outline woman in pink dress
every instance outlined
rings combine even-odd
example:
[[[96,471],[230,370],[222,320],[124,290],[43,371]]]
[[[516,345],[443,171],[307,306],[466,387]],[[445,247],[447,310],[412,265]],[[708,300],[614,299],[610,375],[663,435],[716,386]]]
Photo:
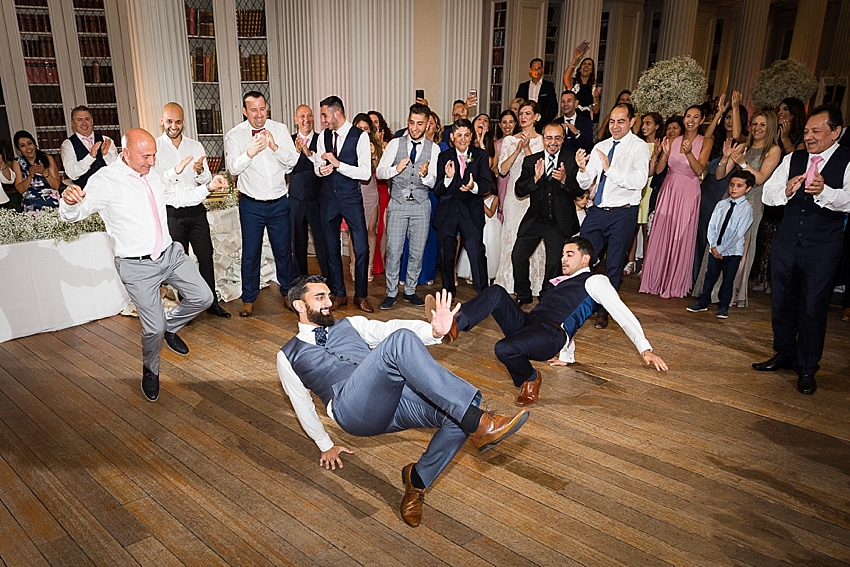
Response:
[[[666,137],[662,144],[662,153],[655,170],[658,174],[669,164],[668,172],[660,191],[641,279],[640,292],[668,297],[685,297],[693,285],[693,267],[701,191],[699,176],[704,172],[712,145],[711,139],[705,140],[698,130],[703,118],[701,107],[691,106],[684,114],[685,133],[671,142]]]

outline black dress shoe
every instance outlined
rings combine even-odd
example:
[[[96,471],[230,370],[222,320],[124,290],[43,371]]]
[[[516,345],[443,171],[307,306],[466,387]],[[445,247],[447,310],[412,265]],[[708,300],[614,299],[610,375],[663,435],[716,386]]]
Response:
[[[786,358],[775,355],[773,357],[766,361],[759,363],[753,363],[752,366],[756,371],[775,371],[785,369],[793,369],[793,365],[792,361]]]
[[[166,343],[171,350],[181,355],[187,355],[189,352],[189,348],[181,338],[175,333],[165,332],[164,337]]]
[[[609,322],[609,318],[608,314],[603,312],[599,312],[595,322],[594,327],[598,329],[607,329]]]
[[[386,296],[379,306],[379,309],[383,310],[387,310],[392,309],[396,301],[396,297]]]
[[[412,294],[403,294],[402,297],[403,300],[415,306],[421,306],[425,305],[424,300],[414,293]]]
[[[215,300],[212,305],[207,309],[207,313],[220,317],[225,318],[229,318],[232,316],[229,312],[222,308],[220,304]]]
[[[146,367],[143,367],[143,374],[141,384],[142,391],[148,401],[154,402],[158,399],[159,389],[159,380],[158,375],[155,374]]]
[[[817,387],[814,375],[804,374],[799,374],[797,384],[797,388],[800,393],[806,395],[812,395],[816,392]]]
[[[524,305],[532,304],[533,300],[532,298],[527,298],[517,297],[515,301],[516,301],[517,305],[521,307]]]

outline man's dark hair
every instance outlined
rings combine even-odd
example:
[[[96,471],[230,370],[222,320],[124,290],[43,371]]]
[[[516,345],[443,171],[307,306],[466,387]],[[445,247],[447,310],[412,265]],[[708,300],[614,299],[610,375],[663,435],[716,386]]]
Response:
[[[562,97],[565,95],[569,94],[571,95],[577,99],[578,98],[576,93],[570,90],[563,90],[560,96]]]
[[[587,239],[583,237],[579,236],[574,236],[569,238],[565,240],[564,247],[568,244],[576,244],[579,251],[581,255],[585,255],[593,257],[594,251],[592,243]]]
[[[737,170],[730,175],[730,181],[733,179],[739,179],[743,180],[748,187],[752,187],[756,184],[756,180],[755,176],[752,172],[744,170]]]
[[[296,277],[289,289],[287,296],[291,306],[295,300],[303,300],[308,288],[308,284],[327,284],[327,280],[321,275],[303,275]]]
[[[338,111],[345,116],[345,111],[344,107],[343,102],[338,96],[332,95],[327,97],[320,102],[320,106],[326,107],[332,111]]]
[[[242,98],[243,104],[243,108],[247,108],[246,102],[248,98],[262,98],[264,102],[267,102],[264,94],[258,91],[253,90],[245,93]]]
[[[427,105],[416,103],[410,106],[409,111],[408,120],[412,114],[424,115],[427,120],[431,113],[430,109]]]
[[[827,123],[831,130],[835,130],[837,128],[841,129],[844,125],[842,111],[838,108],[831,105],[821,105],[814,108],[809,114],[809,118],[810,118],[818,114],[824,113],[828,114]]]
[[[531,60],[529,64],[529,67],[533,66],[535,62],[540,62],[542,66],[544,64],[543,60],[540,58],[535,58]]]
[[[470,132],[474,132],[474,128],[472,123],[469,119],[461,118],[456,121],[452,124],[452,128],[451,133],[454,134],[460,128],[469,128]]]
[[[84,105],[79,105],[75,107],[74,107],[71,112],[71,119],[73,120],[77,112],[88,112],[93,118],[93,114],[90,108]]]
[[[466,102],[463,100],[458,99],[454,101],[452,105],[453,106],[460,104],[465,106]]]
[[[628,103],[619,103],[612,108],[612,112],[618,108],[626,109],[628,116],[629,121],[635,117],[635,111],[633,105]]]

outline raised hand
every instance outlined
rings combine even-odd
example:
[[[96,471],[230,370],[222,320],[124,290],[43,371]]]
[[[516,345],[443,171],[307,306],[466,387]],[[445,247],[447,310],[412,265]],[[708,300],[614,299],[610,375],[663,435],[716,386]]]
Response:
[[[731,103],[732,107],[739,107],[742,101],[742,96],[740,92],[736,90],[733,90],[731,99]]]
[[[451,306],[452,294],[444,289],[436,293],[436,304],[435,309],[430,313],[431,317],[432,333],[435,338],[441,338],[451,330],[454,317],[460,309],[461,304],[459,302],[452,310]]]
[[[63,191],[62,196],[63,199],[67,205],[74,205],[80,202],[85,198],[86,194],[84,190],[80,187],[76,185],[70,185]]]
[[[99,151],[105,141],[104,142],[97,142],[93,144],[91,149],[90,150],[89,155],[94,158],[96,158]]]
[[[683,139],[680,150],[680,153],[687,155],[687,154],[691,153],[692,147],[692,142],[686,139]]]
[[[400,173],[404,171],[410,162],[410,158],[408,157],[404,157],[399,163],[396,167],[397,172]]]
[[[200,175],[203,171],[203,163],[206,156],[204,154],[194,162],[193,167],[194,170],[196,174]]]
[[[731,138],[727,138],[723,144],[722,153],[723,157],[728,159],[732,157],[733,151],[733,143]]]
[[[108,152],[111,147],[112,141],[108,138],[104,138],[103,142],[100,148],[101,153],[105,156]]]
[[[446,163],[444,171],[446,178],[451,179],[455,176],[455,166],[454,161],[450,160]]]
[[[607,155],[597,148],[596,151],[601,161],[603,170],[605,172],[607,172],[610,166],[610,162]]]
[[[252,138],[252,142],[247,151],[248,157],[253,159],[256,155],[268,147],[267,138],[263,134],[263,132],[259,132]]]
[[[585,172],[588,159],[585,149],[578,149],[575,154],[576,163],[580,171],[583,173]]]
[[[566,173],[563,161],[557,169],[553,170],[552,177],[562,184],[566,180]]]
[[[669,155],[669,154],[671,150],[671,143],[669,138],[665,136],[662,141],[662,153],[665,155]]]
[[[227,179],[222,175],[215,175],[212,180],[208,185],[208,190],[211,192],[215,191],[222,192],[226,192],[229,188],[229,184]]]
[[[726,94],[724,93],[720,95],[718,103],[718,108],[717,115],[722,116],[726,111],[729,108],[730,104],[727,100]]]
[[[543,158],[539,158],[534,166],[535,173],[534,178],[534,182],[537,183],[541,177],[545,174],[545,163]]]
[[[422,178],[426,177],[428,173],[428,169],[430,164],[430,160],[428,160],[422,164],[419,169],[419,174]]]
[[[30,170],[31,174],[44,175],[45,169],[45,168],[41,163],[37,163],[31,167]]]
[[[179,175],[183,172],[188,164],[194,160],[194,156],[190,155],[183,158],[174,169],[176,174]]]
[[[327,161],[332,167],[337,168],[340,166],[340,162],[336,156],[331,152],[325,152],[321,157],[322,159]]]
[[[473,176],[470,172],[470,178],[469,183],[460,187],[461,192],[462,191],[467,192],[472,190],[474,186],[474,181]]]
[[[790,178],[787,183],[785,193],[789,198],[795,194],[803,184],[807,175],[803,174],[798,176]]]
[[[267,145],[275,153],[278,149],[278,145],[277,145],[271,132],[267,128],[259,134],[265,136]]]
[[[815,195],[819,195],[823,191],[824,187],[824,180],[821,174],[817,173],[814,178],[812,182],[805,189],[805,193]]]

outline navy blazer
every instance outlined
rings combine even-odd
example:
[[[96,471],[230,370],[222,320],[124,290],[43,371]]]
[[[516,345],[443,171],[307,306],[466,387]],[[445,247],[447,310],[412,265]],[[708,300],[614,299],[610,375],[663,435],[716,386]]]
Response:
[[[594,144],[594,129],[592,121],[581,113],[576,112],[575,117],[575,127],[579,130],[581,135],[577,137],[565,126],[565,139],[562,147],[574,152],[579,149],[584,149],[588,154],[592,151]],[[559,117],[557,121],[564,123],[563,117]]]
[[[439,154],[437,166],[437,176],[434,188],[438,201],[434,216],[433,226],[437,230],[446,223],[450,228],[457,225],[463,219],[469,219],[476,228],[483,229],[485,218],[483,203],[484,198],[492,189],[492,176],[489,166],[489,156],[485,150],[470,145],[467,152],[471,152],[472,160],[467,164],[464,176],[460,176],[460,170],[456,148],[449,148]],[[445,166],[450,161],[455,163],[455,174],[447,188],[445,184]],[[461,191],[460,187],[469,183],[470,174],[478,186],[477,194],[466,191]]]
[[[541,119],[538,126],[541,128],[553,120],[558,115],[559,100],[553,83],[543,78],[537,102],[541,110]],[[515,96],[528,100],[530,80],[520,84],[518,88]]]
[[[515,194],[519,199],[530,195],[530,205],[518,228],[518,235],[521,235],[533,225],[535,219],[540,218],[548,221],[550,209],[550,202],[548,198],[551,192],[552,215],[558,228],[565,237],[569,237],[579,232],[579,226],[574,199],[584,193],[576,179],[578,168],[575,159],[575,152],[561,148],[556,167],[557,169],[563,163],[566,173],[564,184],[552,178],[548,178],[544,175],[535,183],[535,164],[542,157],[545,161],[545,151],[530,155],[523,160],[521,173],[515,185]]]

